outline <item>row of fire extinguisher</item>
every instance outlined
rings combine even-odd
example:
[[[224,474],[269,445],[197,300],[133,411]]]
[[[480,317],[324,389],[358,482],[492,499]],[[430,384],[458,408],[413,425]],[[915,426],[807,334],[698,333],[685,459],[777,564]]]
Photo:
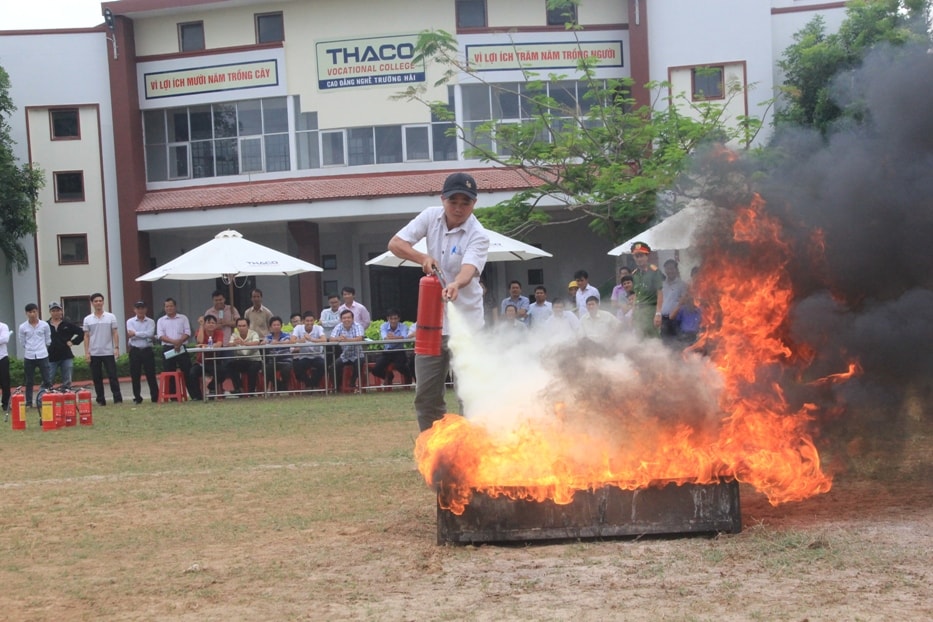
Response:
[[[40,404],[41,422],[41,428],[45,431],[54,430],[64,427],[72,427],[79,424],[89,426],[93,424],[92,413],[92,395],[89,390],[83,389],[76,391],[62,389],[58,390],[41,391],[36,400]],[[26,413],[27,407],[25,396],[18,391],[10,398],[12,430],[26,430]]]

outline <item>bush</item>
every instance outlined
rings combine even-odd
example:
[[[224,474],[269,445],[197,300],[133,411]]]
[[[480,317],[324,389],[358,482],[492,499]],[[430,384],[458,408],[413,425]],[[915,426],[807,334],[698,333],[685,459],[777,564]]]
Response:
[[[89,366],[82,355],[74,357],[72,381],[76,382],[91,381],[91,374]],[[24,380],[24,365],[21,359],[10,357],[10,366],[11,386],[15,387],[23,385]],[[116,359],[117,377],[130,377],[129,354],[122,354]],[[161,348],[156,348],[155,362],[156,366],[156,373],[161,372],[164,359],[161,355]],[[38,373],[35,381],[39,381]],[[56,385],[60,381],[56,380]]]

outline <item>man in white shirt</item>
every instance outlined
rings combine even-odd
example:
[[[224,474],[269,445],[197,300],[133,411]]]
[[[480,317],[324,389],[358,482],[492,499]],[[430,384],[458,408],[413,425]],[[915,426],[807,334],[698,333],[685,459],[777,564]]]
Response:
[[[10,363],[8,353],[8,345],[11,335],[9,327],[4,323],[0,321],[0,390],[2,390],[2,409],[5,415],[5,420],[8,419],[8,415],[10,406],[11,394]]]
[[[576,304],[578,317],[581,318],[587,313],[587,300],[592,296],[596,296],[598,303],[601,299],[598,289],[591,285],[588,280],[588,272],[585,270],[579,270],[574,273],[574,278],[578,285],[578,289],[576,293]]]
[[[106,405],[102,372],[106,369],[114,404],[122,403],[122,394],[116,371],[116,358],[120,353],[117,320],[114,314],[103,310],[104,298],[101,293],[93,293],[90,298],[92,307],[92,313],[86,316],[83,323],[85,354],[85,359],[89,364],[96,394],[96,403],[101,406]]]
[[[185,346],[191,338],[192,332],[188,318],[184,315],[177,313],[176,301],[171,297],[164,300],[164,308],[165,314],[157,320],[156,334],[158,341],[162,344],[164,361],[163,366],[164,371],[174,371],[179,370],[184,373],[184,379],[190,376],[191,360]],[[174,392],[178,392],[177,387]]]
[[[135,315],[126,321],[126,328],[129,350],[130,373],[133,393],[133,400],[135,404],[140,404],[143,400],[141,393],[141,373],[145,372],[150,392],[150,398],[153,403],[158,402],[158,383],[156,378],[153,342],[156,332],[156,326],[155,321],[147,316],[147,306],[145,302],[140,300],[134,304]]]
[[[39,368],[42,382],[41,389],[51,389],[51,382],[48,355],[48,348],[51,344],[51,331],[48,323],[40,318],[38,307],[35,303],[30,303],[25,306],[27,320],[19,326],[18,335],[19,343],[24,353],[24,380],[26,405],[33,405],[32,398],[35,370]],[[36,408],[40,407],[37,395]]]
[[[473,214],[477,199],[477,184],[473,177],[465,173],[453,173],[446,178],[441,195],[443,207],[428,207],[400,230],[389,242],[388,248],[395,256],[418,263],[425,274],[431,274],[438,268],[447,280],[441,294],[443,299],[456,306],[471,331],[480,330],[484,324],[483,293],[479,277],[486,263],[489,245],[489,235]],[[427,430],[447,412],[444,397],[450,362],[450,352],[447,346],[448,322],[445,308],[440,355],[415,354],[415,375],[417,379],[415,405],[420,431]],[[423,238],[426,240],[427,253],[414,250],[413,245]]]
[[[371,323],[371,317],[367,308],[363,305],[355,300],[355,289],[350,286],[345,286],[342,290],[342,295],[344,303],[339,307],[337,312],[339,316],[343,310],[350,310],[354,316],[354,321],[362,326],[365,331]]]

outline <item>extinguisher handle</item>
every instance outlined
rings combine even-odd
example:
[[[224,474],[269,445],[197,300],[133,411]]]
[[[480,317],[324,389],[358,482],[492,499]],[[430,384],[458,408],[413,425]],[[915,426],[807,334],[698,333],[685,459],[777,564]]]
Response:
[[[446,280],[443,275],[442,271],[435,265],[432,267],[434,275],[437,277],[442,287],[446,289],[447,288],[447,284]]]

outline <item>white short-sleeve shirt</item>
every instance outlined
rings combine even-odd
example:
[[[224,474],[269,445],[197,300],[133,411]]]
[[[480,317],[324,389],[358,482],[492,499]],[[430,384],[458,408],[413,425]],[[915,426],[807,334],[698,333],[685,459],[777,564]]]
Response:
[[[439,267],[447,281],[454,279],[464,263],[476,267],[476,275],[466,287],[460,288],[457,299],[453,303],[464,316],[469,326],[474,329],[482,328],[484,321],[482,289],[478,278],[485,265],[489,246],[489,237],[484,228],[472,214],[463,225],[448,230],[444,216],[444,207],[428,207],[398,232],[396,236],[414,245],[424,237],[428,254],[440,263]],[[448,334],[448,323],[445,311],[443,334]]]

